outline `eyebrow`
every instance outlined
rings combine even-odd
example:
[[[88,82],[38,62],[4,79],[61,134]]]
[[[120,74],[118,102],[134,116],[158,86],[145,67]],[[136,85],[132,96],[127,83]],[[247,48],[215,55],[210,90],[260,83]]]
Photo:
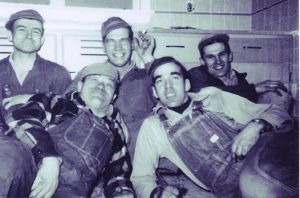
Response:
[[[177,75],[182,77],[182,74],[181,73],[176,71],[177,72],[172,72],[169,74],[173,75]],[[162,77],[162,75],[157,75],[159,76],[154,77],[154,82],[158,79]]]
[[[171,72],[171,75],[177,75],[182,76],[182,74],[181,73],[176,71],[177,72]]]
[[[14,28],[16,29],[17,28],[21,28],[19,27],[23,28],[27,28],[27,26],[23,25],[18,25]],[[43,29],[38,27],[33,27],[34,31],[35,30],[43,31]]]

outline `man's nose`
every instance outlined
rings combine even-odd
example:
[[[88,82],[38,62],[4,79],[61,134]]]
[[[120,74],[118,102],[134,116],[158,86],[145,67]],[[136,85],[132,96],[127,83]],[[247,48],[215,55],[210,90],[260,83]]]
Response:
[[[120,41],[117,41],[115,45],[115,48],[118,49],[122,49],[122,45]]]
[[[215,59],[217,63],[221,63],[222,60],[221,59],[219,56],[215,56]]]
[[[166,88],[170,88],[174,85],[173,84],[171,80],[166,80],[165,82],[165,86]]]
[[[102,90],[102,89],[106,88],[105,87],[104,83],[100,82],[97,84],[97,88]]]
[[[28,31],[26,32],[27,36],[26,34],[27,38],[31,39],[32,37],[32,32],[30,31]]]

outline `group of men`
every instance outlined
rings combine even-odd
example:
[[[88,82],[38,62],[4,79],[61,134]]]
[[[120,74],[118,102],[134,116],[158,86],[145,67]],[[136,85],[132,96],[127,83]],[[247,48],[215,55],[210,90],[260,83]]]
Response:
[[[14,50],[8,57],[0,61],[0,86],[9,86],[11,95],[5,98],[2,93],[0,148],[0,197],[89,197],[99,180],[103,180],[103,192],[105,197],[181,197],[182,193],[177,187],[170,185],[156,185],[155,171],[160,158],[167,158],[178,167],[194,182],[200,187],[211,191],[218,197],[294,197],[298,195],[298,158],[292,117],[273,104],[256,104],[236,95],[221,90],[229,91],[225,87],[238,87],[243,90],[245,85],[255,87],[252,95],[270,91],[282,94],[287,91],[279,81],[267,81],[253,86],[231,68],[232,54],[228,43],[229,37],[223,34],[215,34],[205,38],[199,43],[199,50],[204,64],[201,75],[191,77],[195,72],[188,72],[181,63],[172,57],[153,58],[155,43],[151,36],[145,35],[140,44],[136,44],[131,26],[120,17],[111,17],[102,24],[101,35],[107,58],[106,63],[96,63],[85,67],[80,71],[72,82],[69,73],[64,67],[39,57],[38,53],[44,41],[44,19],[36,10],[24,10],[11,15],[5,26],[9,31]],[[289,156],[297,160],[275,157],[273,149],[268,149],[277,138],[280,131],[288,141],[279,141],[276,148],[284,147]],[[140,54],[147,68],[140,69],[132,59],[133,51]],[[223,85],[219,89],[205,86],[218,86],[212,83],[211,79]],[[231,91],[252,100],[239,91]],[[194,94],[188,93],[192,87],[198,93]],[[198,83],[191,79],[205,82]],[[142,45],[145,40],[148,44]]]

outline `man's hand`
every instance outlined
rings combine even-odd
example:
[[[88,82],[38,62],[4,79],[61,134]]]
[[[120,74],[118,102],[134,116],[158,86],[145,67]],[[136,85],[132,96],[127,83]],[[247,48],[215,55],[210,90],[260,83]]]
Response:
[[[51,198],[54,193],[55,192],[58,185],[59,179],[59,175],[60,169],[61,159],[57,157],[47,157],[43,158],[42,162],[38,170],[37,175],[32,186],[31,191],[30,197],[39,198]]]
[[[134,198],[134,194],[133,196],[132,192],[128,191],[124,191],[121,193],[116,194],[112,197],[115,198]]]
[[[169,185],[163,187],[161,186],[157,186],[152,192],[150,196],[150,198],[183,198],[187,191],[185,188],[179,188],[175,186]]]
[[[267,80],[256,84],[255,85],[255,89],[258,94],[260,94],[270,92],[275,92],[278,96],[282,96],[281,92],[279,91],[281,90],[285,92],[289,91],[287,89],[282,82],[278,81]]]
[[[153,51],[154,53],[155,43],[155,39],[151,36],[147,34],[140,32],[139,34],[139,38],[134,38],[134,49],[136,53],[143,62],[145,64],[153,61],[154,60]]]
[[[176,187],[172,186],[168,186],[164,188],[161,198],[177,198],[179,194],[179,191]]]
[[[27,102],[32,95],[28,94],[23,94],[25,95],[18,95],[6,98],[3,99],[3,105],[6,110],[15,105],[19,104],[23,104]]]
[[[260,133],[264,126],[263,125],[256,122],[249,122],[246,126],[234,139],[232,146],[232,151],[233,157],[238,157],[245,156],[252,147],[257,141],[259,139]]]

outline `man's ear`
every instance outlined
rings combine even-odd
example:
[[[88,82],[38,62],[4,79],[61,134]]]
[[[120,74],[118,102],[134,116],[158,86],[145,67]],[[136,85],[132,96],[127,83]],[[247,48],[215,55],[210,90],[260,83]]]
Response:
[[[191,88],[191,84],[189,79],[185,79],[185,91],[188,92]]]
[[[41,45],[42,47],[45,41],[45,35],[43,35],[41,39]]]
[[[229,62],[232,62],[233,60],[233,52],[230,52],[229,56],[228,59],[229,57]]]
[[[77,91],[80,92],[81,92],[82,86],[83,86],[83,82],[81,81],[80,80],[77,84]]]
[[[13,35],[12,31],[7,31],[7,37],[10,42],[14,41],[13,40]]]
[[[205,65],[206,64],[204,60],[202,59],[204,58],[199,58],[201,65]]]
[[[159,98],[156,91],[154,87],[152,85],[152,88],[153,96],[158,99]]]

